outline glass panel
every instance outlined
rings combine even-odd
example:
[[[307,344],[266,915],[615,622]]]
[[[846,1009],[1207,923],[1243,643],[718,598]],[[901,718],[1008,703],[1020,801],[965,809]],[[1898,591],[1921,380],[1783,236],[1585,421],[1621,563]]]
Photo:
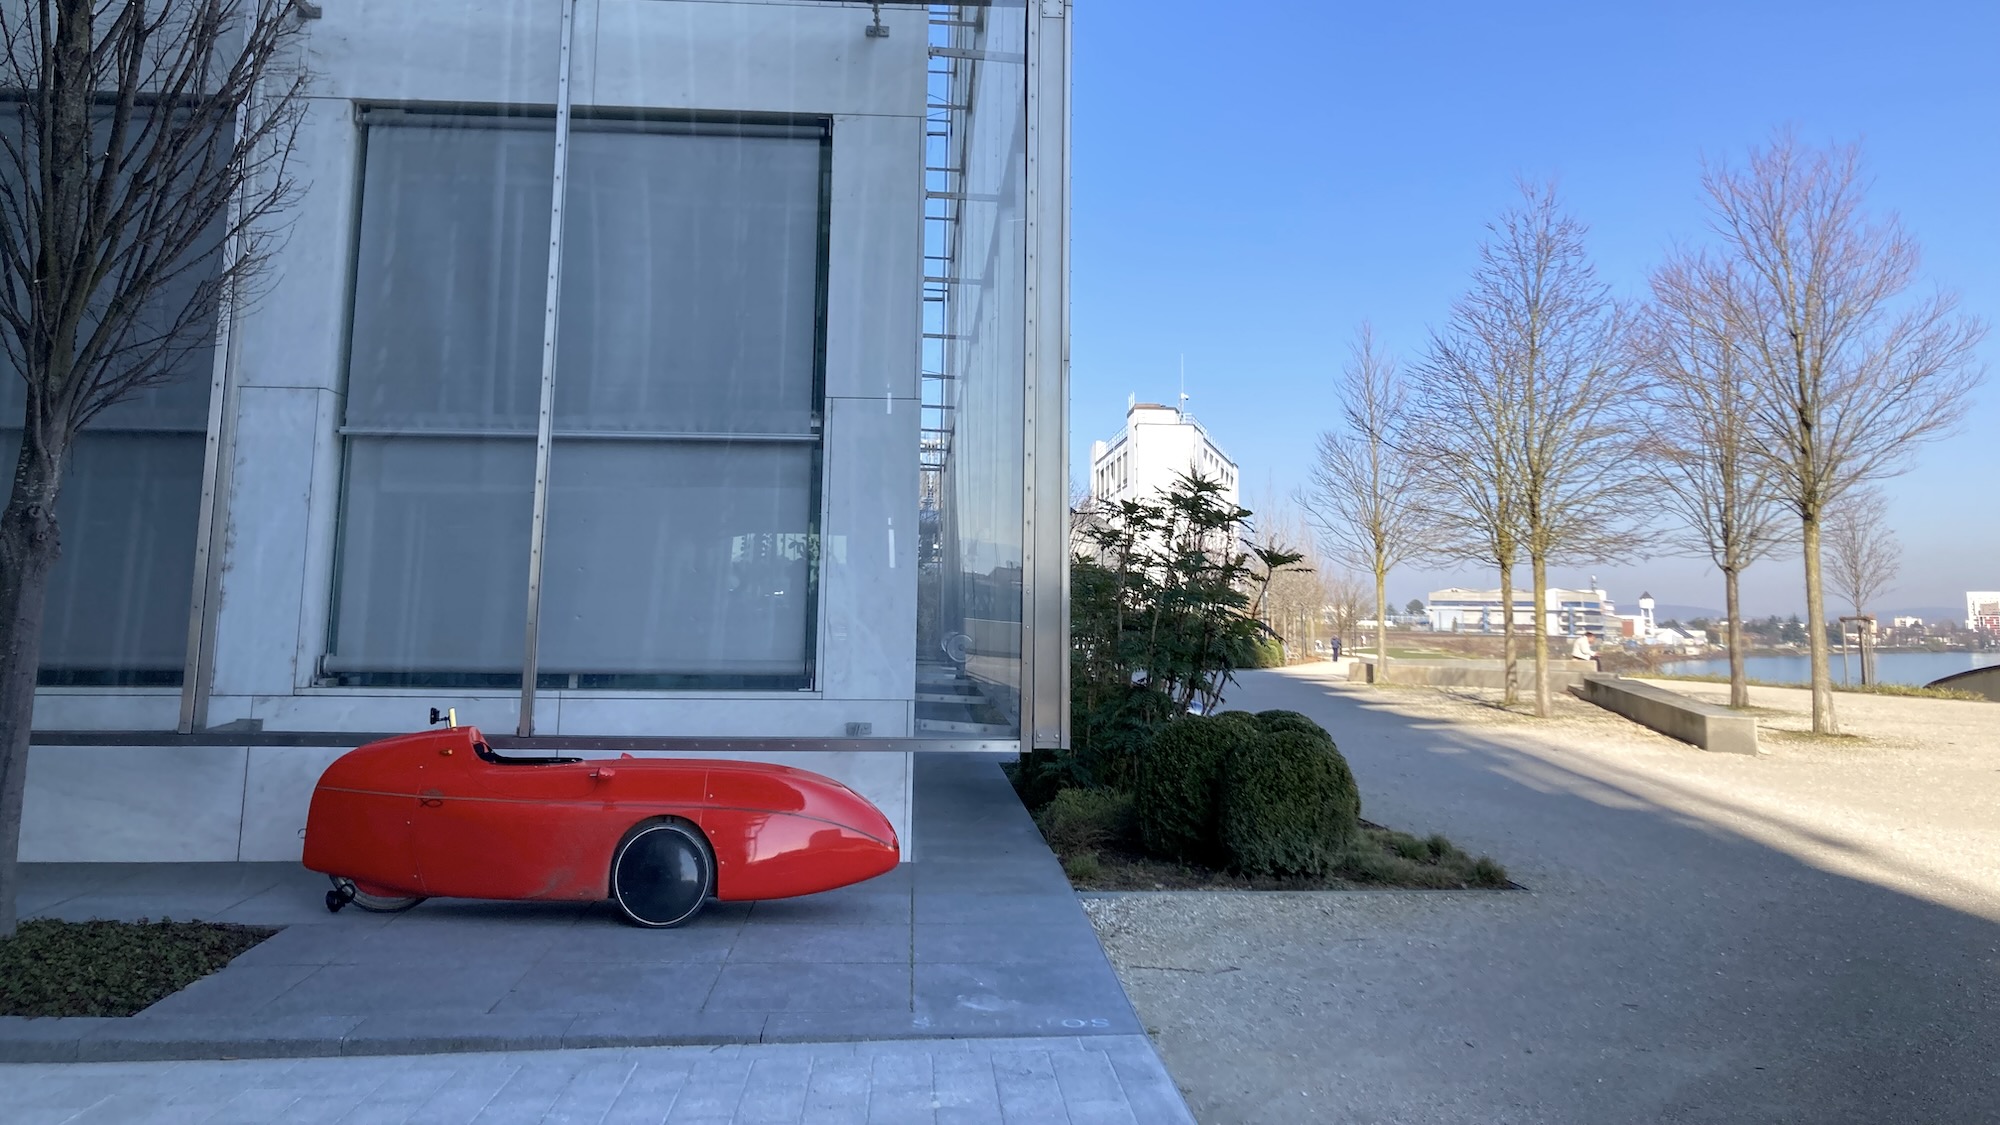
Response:
[[[369,122],[358,238],[346,416],[347,456],[332,624],[324,670],[338,684],[518,687],[525,634],[528,561],[554,144],[553,121],[487,116],[405,116]]]
[[[565,233],[555,428],[540,620],[540,684],[576,688],[718,687],[796,689],[810,686],[816,561],[811,550],[817,505],[818,330],[823,149],[821,131],[644,131],[644,122],[581,122],[574,139]],[[807,440],[777,443],[648,438],[663,435],[785,434]],[[582,432],[616,440],[566,437]]]
[[[467,115],[369,127],[357,256],[346,423],[351,427],[405,431],[446,429],[533,434],[538,413],[554,147],[553,123]]]
[[[205,441],[203,433],[86,430],[77,438],[56,508],[63,552],[50,577],[42,642],[40,683],[55,685],[177,685],[182,682],[186,652]],[[0,463],[12,466],[19,452],[20,430],[0,431]]]
[[[932,61],[927,168],[927,188],[944,196],[927,201],[925,244],[931,273],[951,280],[926,284],[924,483],[921,512],[918,668],[927,702],[919,702],[919,734],[1016,738],[1020,729],[1025,335],[1026,9],[999,5],[956,5],[952,22],[933,22],[933,45],[958,49]]]
[[[808,686],[813,616],[813,525],[817,449],[814,445],[627,441],[559,441],[553,451],[540,632],[540,667],[548,686],[581,688],[704,686],[799,688]]]
[[[357,684],[423,684],[445,686],[518,686],[523,653],[528,556],[535,446],[532,438],[356,438],[349,439],[334,637],[325,668],[338,682]]]
[[[810,433],[816,413],[816,343],[822,147],[819,137],[592,131],[581,122],[570,149],[555,425],[558,431]]]

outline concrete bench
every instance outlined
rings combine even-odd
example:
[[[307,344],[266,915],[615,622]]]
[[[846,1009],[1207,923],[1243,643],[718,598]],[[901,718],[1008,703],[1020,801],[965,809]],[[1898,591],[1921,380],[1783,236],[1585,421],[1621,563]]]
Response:
[[[1719,706],[1704,703],[1666,689],[1610,675],[1594,674],[1585,676],[1577,693],[1585,700],[1669,736],[1713,752],[1755,755],[1758,751],[1755,718]]]
[[[1378,677],[1372,655],[1355,658],[1349,670],[1349,682],[1395,684],[1500,689],[1505,687],[1504,663],[1499,660],[1423,661],[1391,659],[1384,675]],[[1576,690],[1585,675],[1577,662],[1552,658],[1550,665],[1551,691]],[[1533,663],[1530,659],[1517,659],[1515,666],[1515,683],[1522,690],[1532,692],[1535,676]]]

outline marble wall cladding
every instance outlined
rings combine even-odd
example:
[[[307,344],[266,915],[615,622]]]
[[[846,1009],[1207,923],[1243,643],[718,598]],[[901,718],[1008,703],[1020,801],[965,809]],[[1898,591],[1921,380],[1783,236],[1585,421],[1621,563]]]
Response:
[[[243,747],[60,747],[37,747],[30,751],[19,856],[25,862],[216,862],[238,860],[242,824],[247,752]]]
[[[298,682],[299,636],[310,521],[323,516],[315,508],[314,451],[320,416],[320,401],[332,392],[296,387],[244,387],[238,394],[238,422],[230,487],[229,528],[224,555],[216,629],[214,691],[218,694],[290,693]]]
[[[922,115],[927,57],[926,13],[918,7],[884,7],[880,17],[891,33],[879,38],[866,35],[874,17],[869,9],[820,3],[665,3],[628,0],[589,0],[579,5],[574,65],[579,98],[592,105],[663,106],[730,111]]]
[[[913,400],[830,399],[829,403],[824,476],[828,493],[824,531],[827,541],[822,583],[825,628],[821,680],[826,696],[837,699],[913,697],[915,680],[916,574],[919,409]]]
[[[828,398],[913,399],[920,393],[923,249],[921,224],[911,219],[923,213],[922,179],[923,117],[840,116],[833,121],[829,195],[826,384]],[[908,451],[914,464],[915,445]]]
[[[513,733],[519,721],[520,697],[514,693],[473,694],[451,689],[429,691],[400,689],[390,693],[332,689],[294,694],[248,697],[249,714],[268,731],[331,731],[381,733],[417,730],[427,726],[429,709],[456,709],[459,724],[476,726],[499,733]],[[538,722],[550,717],[550,709],[542,707],[538,698]],[[240,709],[245,700],[228,700],[232,710]],[[550,728],[544,733],[560,733]]]
[[[309,25],[307,48],[316,95],[339,99],[484,103],[553,103],[556,95],[561,5],[533,0],[344,0],[322,5],[322,17]]]
[[[248,750],[239,859],[246,862],[297,861],[302,857],[303,833],[313,789],[326,767],[348,750],[344,748],[253,747]]]
[[[43,731],[165,731],[174,729],[178,720],[181,692],[179,688],[42,688],[36,694],[34,720],[35,729]]]
[[[543,732],[567,735],[610,736],[829,738],[849,737],[848,723],[869,723],[871,737],[907,737],[910,705],[906,699],[846,700],[752,695],[705,697],[644,698],[570,693],[561,702],[561,730]]]

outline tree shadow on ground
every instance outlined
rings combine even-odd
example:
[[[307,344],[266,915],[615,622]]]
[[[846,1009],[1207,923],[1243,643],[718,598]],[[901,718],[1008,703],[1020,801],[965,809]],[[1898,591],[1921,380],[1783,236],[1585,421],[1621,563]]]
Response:
[[[1531,889],[1531,906],[1455,917],[1430,910],[1422,933],[1402,933],[1401,954],[1362,970],[1373,1016],[1366,1024],[1327,1029],[1320,1048],[1347,1077],[1348,1109],[1362,1120],[1962,1122],[1992,1119],[2000,1096],[2000,887],[1978,877],[1914,871],[1892,852],[1814,821],[1811,816],[1591,756],[1535,748],[1532,725],[1483,730],[1398,714],[1366,691],[1282,674],[1248,674],[1231,695],[1230,707],[1298,709],[1327,725],[1351,762],[1371,820],[1436,827],[1469,849],[1490,852]],[[1457,1042],[1493,1044],[1485,1058],[1441,1057]]]

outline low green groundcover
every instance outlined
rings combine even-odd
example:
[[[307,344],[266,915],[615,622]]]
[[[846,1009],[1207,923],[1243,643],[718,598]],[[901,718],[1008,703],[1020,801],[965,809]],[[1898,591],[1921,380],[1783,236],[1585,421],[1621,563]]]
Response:
[[[108,921],[66,922],[50,918],[21,922],[14,937],[0,940],[0,1016],[130,1016],[225,966],[232,959],[275,933],[276,929],[217,923],[160,921]]]

